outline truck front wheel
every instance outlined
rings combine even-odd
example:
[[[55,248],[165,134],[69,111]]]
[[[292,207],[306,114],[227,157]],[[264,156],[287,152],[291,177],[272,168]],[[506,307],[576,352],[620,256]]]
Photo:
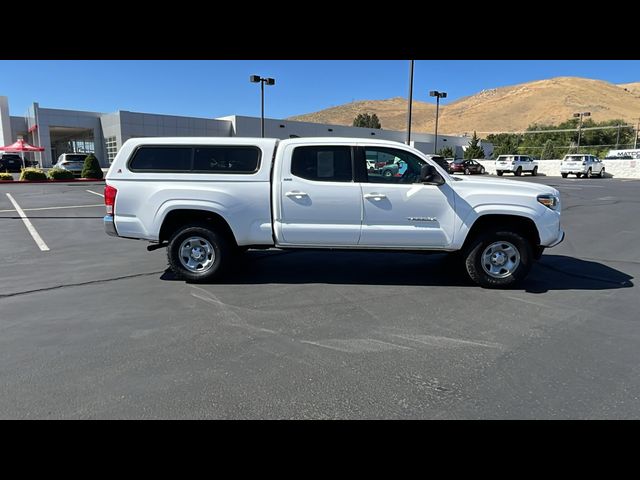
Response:
[[[169,265],[176,275],[192,282],[204,282],[212,280],[219,274],[231,255],[232,251],[226,238],[203,224],[191,224],[179,228],[170,238],[167,252]]]
[[[517,232],[501,230],[482,234],[473,240],[464,254],[466,270],[470,278],[479,285],[485,288],[508,288],[523,280],[530,271],[533,261],[533,251],[530,242]]]

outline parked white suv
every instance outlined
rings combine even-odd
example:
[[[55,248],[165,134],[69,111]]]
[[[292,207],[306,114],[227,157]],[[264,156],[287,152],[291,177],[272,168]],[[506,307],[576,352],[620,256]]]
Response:
[[[502,176],[504,172],[508,172],[512,173],[516,176],[520,176],[524,172],[530,172],[533,176],[537,175],[538,169],[537,162],[530,157],[525,155],[501,155],[496,159],[495,166],[497,175]]]
[[[562,178],[566,178],[570,174],[574,174],[578,178],[584,175],[587,179],[597,175],[601,178],[603,178],[605,174],[605,168],[603,162],[596,156],[584,154],[569,154],[564,157],[561,163],[560,170]]]

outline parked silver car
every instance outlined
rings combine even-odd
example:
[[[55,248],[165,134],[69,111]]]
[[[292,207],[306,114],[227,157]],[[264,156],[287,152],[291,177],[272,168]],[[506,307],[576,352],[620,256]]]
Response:
[[[70,171],[76,176],[80,176],[83,168],[85,159],[88,154],[80,153],[64,153],[59,156],[57,161],[53,168],[59,168]]]

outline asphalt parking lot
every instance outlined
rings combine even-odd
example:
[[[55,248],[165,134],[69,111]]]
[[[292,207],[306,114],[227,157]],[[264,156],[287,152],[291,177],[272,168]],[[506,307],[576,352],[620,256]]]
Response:
[[[468,283],[452,269],[443,255],[375,253],[250,251],[223,282],[194,286],[175,279],[167,269],[165,249],[147,253],[145,242],[108,237],[103,233],[102,183],[0,185],[0,412],[0,418],[348,418],[500,419],[505,418],[640,418],[640,296],[636,285],[640,270],[640,181],[613,179],[565,179],[549,177],[523,177],[518,180],[546,183],[561,190],[566,241],[546,253],[521,287],[506,291],[485,290]],[[22,208],[42,242],[36,243],[7,194]]]

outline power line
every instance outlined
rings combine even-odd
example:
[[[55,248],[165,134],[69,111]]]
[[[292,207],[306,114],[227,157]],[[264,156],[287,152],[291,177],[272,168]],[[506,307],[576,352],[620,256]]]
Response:
[[[519,134],[540,133],[572,132],[578,132],[577,126],[575,129],[560,129],[538,130],[512,131],[513,132],[493,131],[476,131],[477,134],[483,133],[492,134],[511,134],[515,135]],[[618,129],[619,128],[630,128],[635,130],[635,125],[631,124],[621,124],[619,125],[608,126],[594,127],[583,127],[579,130],[585,131],[586,130]]]

